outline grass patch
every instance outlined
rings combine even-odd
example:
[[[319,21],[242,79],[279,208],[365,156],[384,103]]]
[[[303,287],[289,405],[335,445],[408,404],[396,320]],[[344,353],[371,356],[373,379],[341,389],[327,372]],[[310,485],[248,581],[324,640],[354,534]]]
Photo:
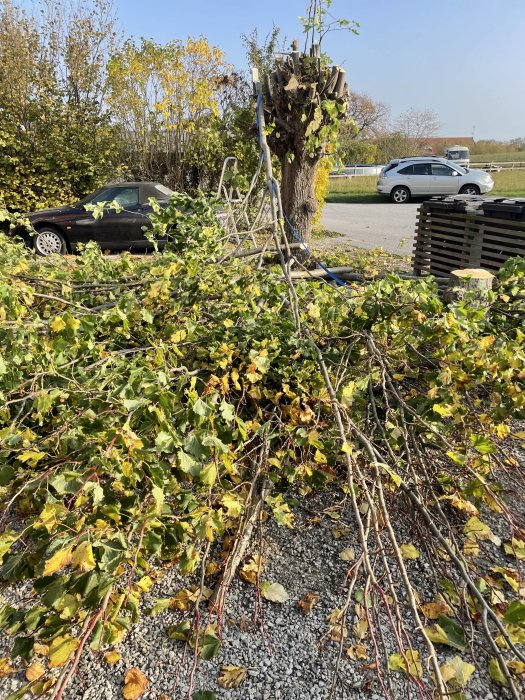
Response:
[[[478,163],[501,162],[507,162],[518,161],[525,162],[525,152],[521,151],[513,151],[515,152],[501,153],[491,153],[479,155],[471,155],[470,164]]]

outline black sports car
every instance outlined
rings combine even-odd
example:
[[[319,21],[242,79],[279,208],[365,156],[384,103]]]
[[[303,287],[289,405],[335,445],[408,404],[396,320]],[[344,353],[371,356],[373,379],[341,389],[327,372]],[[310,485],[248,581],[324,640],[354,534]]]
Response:
[[[103,187],[73,205],[31,212],[26,216],[36,233],[31,234],[23,227],[15,228],[15,233],[23,236],[29,245],[32,245],[37,253],[44,256],[56,253],[73,253],[80,243],[95,241],[104,249],[115,250],[149,249],[153,245],[145,238],[143,229],[152,227],[149,218],[152,208],[149,202],[150,198],[156,199],[161,207],[166,206],[173,191],[161,184],[153,182],[128,182]],[[116,203],[121,211],[106,207],[101,218],[96,219],[91,212],[86,210],[86,205],[95,205],[103,202]]]

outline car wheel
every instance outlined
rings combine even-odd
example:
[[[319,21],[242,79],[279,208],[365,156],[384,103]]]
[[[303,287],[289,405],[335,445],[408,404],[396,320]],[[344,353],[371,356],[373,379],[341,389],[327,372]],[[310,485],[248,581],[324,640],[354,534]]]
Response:
[[[399,186],[394,188],[391,192],[390,197],[392,202],[400,204],[401,203],[405,203],[409,201],[411,196],[410,190],[403,186]]]
[[[55,229],[50,227],[38,230],[33,240],[33,246],[35,251],[38,255],[45,256],[56,254],[64,254],[67,250],[66,242],[63,236]]]
[[[460,189],[459,194],[474,195],[478,195],[480,194],[480,190],[478,186],[474,185],[465,185]]]

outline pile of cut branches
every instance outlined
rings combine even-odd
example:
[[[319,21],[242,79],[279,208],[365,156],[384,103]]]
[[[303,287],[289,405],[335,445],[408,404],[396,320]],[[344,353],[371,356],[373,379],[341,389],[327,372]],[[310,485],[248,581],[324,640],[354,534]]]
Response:
[[[490,299],[491,309],[471,303],[468,294],[445,307],[433,280],[407,281],[393,276],[337,290],[321,281],[286,285],[280,268],[260,268],[252,259],[229,257],[212,203],[176,196],[153,224],[159,234],[169,224],[174,241],[170,249],[144,260],[125,255],[109,261],[91,244],[75,259],[39,259],[9,238],[0,238],[0,500],[0,579],[5,586],[0,628],[13,638],[12,658],[1,661],[0,674],[9,674],[38,657],[45,673],[29,683],[32,692],[62,698],[85,647],[104,651],[121,643],[142,612],[141,599],[166,567],[176,564],[182,574],[201,580],[193,614],[176,634],[205,659],[217,652],[227,589],[246,551],[254,525],[271,513],[282,525],[294,527],[289,488],[307,493],[336,481],[351,504],[361,544],[346,580],[347,602],[338,623],[350,631],[341,637],[341,649],[353,639],[347,615],[357,603],[364,609],[369,627],[367,640],[385,697],[394,697],[389,675],[401,672],[419,696],[461,698],[473,656],[511,697],[518,698],[525,660],[525,587],[518,567],[525,556],[525,526],[512,501],[523,489],[523,470],[508,450],[513,418],[525,416],[524,260],[509,260]],[[423,601],[406,559],[424,552],[435,570],[436,601]],[[396,537],[392,514],[401,512],[413,521],[417,537],[409,548]],[[451,645],[463,655],[451,667],[438,665],[438,645]],[[216,613],[217,625],[202,625],[199,610],[206,604]],[[10,591],[28,582],[32,595],[14,598]],[[386,617],[392,626],[388,633],[377,621]]]

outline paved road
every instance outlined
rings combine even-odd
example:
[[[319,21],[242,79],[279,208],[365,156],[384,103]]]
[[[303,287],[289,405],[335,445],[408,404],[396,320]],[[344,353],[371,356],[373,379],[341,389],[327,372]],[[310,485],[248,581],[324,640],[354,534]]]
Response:
[[[351,245],[368,249],[381,247],[388,251],[404,255],[410,255],[412,250],[417,210],[421,203],[394,204],[386,202],[377,204],[326,204],[323,211],[322,224],[325,229],[341,233],[341,238],[326,239],[326,247],[331,244],[336,245],[344,242]]]

